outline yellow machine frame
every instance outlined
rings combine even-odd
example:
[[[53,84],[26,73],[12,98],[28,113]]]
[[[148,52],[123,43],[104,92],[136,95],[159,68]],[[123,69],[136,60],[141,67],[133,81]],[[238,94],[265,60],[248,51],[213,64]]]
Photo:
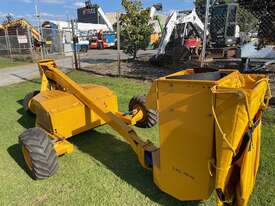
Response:
[[[76,83],[59,70],[53,60],[44,60],[39,62],[39,67],[41,75],[42,82],[41,83],[41,92],[50,90],[49,85],[54,85],[49,83],[49,79],[53,82],[58,82],[58,85],[61,86],[64,91],[68,91],[74,95],[78,99],[85,104],[85,106],[96,113],[104,122],[109,125],[123,137],[130,145],[134,151],[137,155],[140,163],[143,167],[148,168],[145,162],[145,157],[144,155],[146,152],[151,153],[157,149],[150,141],[143,141],[129,125],[135,125],[137,121],[143,118],[142,111],[135,111],[133,115],[126,115],[120,112],[116,112],[115,114],[111,112],[98,102],[99,101],[91,96],[87,96],[87,95],[83,87]],[[69,153],[73,151],[73,147],[72,144],[65,140],[55,142],[55,149],[58,155],[61,155],[65,153]],[[58,134],[51,133],[50,136],[54,138],[58,137]],[[35,105],[31,104],[30,105],[31,110],[34,110]]]
[[[62,105],[66,108],[66,101],[71,106],[78,122],[87,112],[97,120],[91,124],[91,118],[86,119],[86,127],[72,133],[70,128],[64,128],[60,131],[47,131],[50,138],[54,140],[54,148],[57,155],[73,152],[73,145],[66,140],[72,136],[103,124],[108,124],[126,140],[137,155],[139,162],[144,168],[152,170],[155,184],[163,191],[180,200],[199,200],[208,199],[214,189],[225,198],[218,197],[217,204],[232,203],[233,197],[237,198],[238,206],[246,205],[253,188],[256,173],[250,174],[251,180],[241,179],[242,186],[233,185],[243,194],[237,195],[227,191],[233,171],[229,168],[234,166],[231,160],[242,150],[243,134],[248,130],[252,132],[257,131],[250,137],[257,139],[257,145],[255,149],[242,151],[241,157],[255,163],[252,169],[256,171],[259,165],[259,150],[260,128],[259,123],[253,122],[253,118],[260,122],[261,115],[257,115],[267,107],[270,94],[268,79],[265,75],[244,75],[235,70],[221,70],[217,73],[221,76],[212,80],[203,80],[189,79],[184,77],[193,75],[197,72],[192,69],[185,70],[154,81],[146,100],[146,107],[160,112],[160,147],[158,148],[149,141],[143,141],[131,127],[144,118],[144,111],[137,109],[132,114],[124,114],[118,111],[116,96],[107,88],[94,85],[79,85],[59,70],[53,60],[43,60],[38,63],[41,76],[41,94],[31,100],[29,104],[30,110],[38,114],[45,100],[45,104],[52,104],[46,101],[49,95],[55,98],[62,98]],[[251,169],[248,163],[239,161],[238,166],[243,174],[247,174]],[[32,164],[27,150],[23,147],[23,152],[27,165],[31,168]],[[43,127],[40,121],[48,115],[36,120],[37,127]],[[59,106],[51,105],[53,114]],[[63,118],[55,116],[55,121],[61,122]],[[67,114],[62,114],[64,119],[69,118]],[[102,101],[100,94],[105,94]],[[88,111],[83,112],[83,105]],[[248,113],[248,118],[243,117]],[[95,95],[90,95],[89,91],[93,93]],[[48,91],[52,92],[46,95]],[[244,190],[247,186],[248,190]]]

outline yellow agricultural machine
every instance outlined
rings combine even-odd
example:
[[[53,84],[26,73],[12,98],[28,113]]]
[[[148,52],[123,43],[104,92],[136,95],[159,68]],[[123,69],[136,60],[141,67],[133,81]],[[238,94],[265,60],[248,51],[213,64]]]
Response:
[[[41,75],[41,90],[27,95],[24,100],[24,110],[36,114],[36,127],[29,129],[19,136],[19,141],[27,166],[34,179],[44,179],[54,175],[58,168],[57,157],[74,151],[74,146],[67,140],[73,136],[104,124],[108,124],[126,140],[137,155],[139,162],[143,167],[152,171],[155,184],[163,191],[181,201],[194,200],[204,200],[209,198],[214,190],[217,195],[217,205],[246,205],[254,186],[260,158],[261,117],[263,112],[267,107],[270,96],[269,83],[265,75],[242,74],[234,70],[223,70],[189,69],[155,80],[147,97],[133,97],[129,104],[129,111],[125,113],[119,112],[117,98],[113,92],[103,86],[93,85],[79,85],[59,70],[53,60],[43,60],[38,63]],[[160,146],[156,147],[149,141],[142,140],[133,129],[133,125],[144,128],[153,127],[159,119],[160,128]]]

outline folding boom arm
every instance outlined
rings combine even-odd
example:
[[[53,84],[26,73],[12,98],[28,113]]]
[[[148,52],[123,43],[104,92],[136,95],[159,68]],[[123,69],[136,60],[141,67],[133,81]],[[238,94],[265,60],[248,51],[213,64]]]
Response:
[[[48,89],[46,88],[49,84],[49,80],[55,82],[63,88],[67,90],[80,100],[84,104],[90,109],[94,111],[98,115],[109,125],[123,137],[130,145],[134,151],[137,155],[140,163],[144,168],[150,169],[152,166],[152,153],[158,149],[148,140],[146,142],[141,139],[132,128],[125,123],[121,118],[108,110],[98,102],[99,101],[91,97],[86,95],[83,88],[78,84],[72,80],[57,68],[56,63],[52,60],[45,60],[38,63],[39,67],[42,77],[42,91]]]

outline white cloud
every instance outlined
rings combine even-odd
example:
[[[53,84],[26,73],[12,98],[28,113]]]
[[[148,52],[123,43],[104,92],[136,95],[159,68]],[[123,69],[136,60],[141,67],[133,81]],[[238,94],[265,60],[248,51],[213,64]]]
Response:
[[[38,3],[53,4],[63,4],[67,2],[64,0],[17,0],[23,3],[35,3],[40,2]]]
[[[65,0],[41,0],[38,2],[42,3],[53,4],[64,4],[65,2]]]
[[[0,11],[0,18],[2,18],[6,16],[7,14]]]
[[[16,16],[12,13],[8,13],[2,12],[0,10],[0,18],[4,18],[9,15],[13,17],[14,17]]]
[[[33,0],[20,0],[21,2],[26,3],[33,3]]]
[[[41,17],[56,18],[61,18],[66,16],[62,14],[55,14],[44,12],[42,12],[40,13]]]
[[[66,4],[65,3],[64,8],[72,9],[81,8],[79,7],[84,7],[85,5],[84,0],[83,1],[79,0],[75,1],[69,4]]]
[[[73,5],[76,7],[84,7],[85,5],[85,3],[81,2],[75,2]]]

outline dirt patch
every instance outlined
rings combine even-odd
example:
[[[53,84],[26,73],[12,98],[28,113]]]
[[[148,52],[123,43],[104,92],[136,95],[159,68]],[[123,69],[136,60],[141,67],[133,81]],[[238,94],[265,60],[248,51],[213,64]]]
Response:
[[[152,80],[183,70],[183,69],[200,67],[200,63],[198,60],[184,61],[178,62],[172,65],[158,66],[152,65],[149,61],[151,55],[145,54],[147,55],[140,56],[136,61],[130,60],[125,60],[125,59],[121,61],[121,68],[119,73],[118,66],[118,62],[115,60],[103,61],[95,60],[88,62],[89,59],[85,59],[87,64],[81,68],[82,70],[98,75],[115,77],[119,76],[123,77],[144,80]],[[226,60],[224,61],[211,61],[208,63],[208,67],[216,69],[226,68],[229,69],[235,69],[240,70],[241,66],[241,61],[232,61]],[[275,94],[275,65],[271,65],[268,69],[270,73],[270,79],[272,94]],[[275,101],[273,98],[273,102]]]
[[[188,68],[198,67],[199,66],[198,62],[187,62],[184,64],[178,65],[180,64],[165,66],[155,66],[149,63],[149,61],[139,60],[134,61],[130,61],[126,60],[121,62],[121,66],[120,73],[118,67],[118,63],[115,61],[111,63],[106,63],[92,64],[88,66],[82,67],[82,70],[88,71],[94,73],[94,74],[110,76],[119,76],[119,72],[121,76],[121,77],[141,79],[144,80],[153,80],[182,70]]]

